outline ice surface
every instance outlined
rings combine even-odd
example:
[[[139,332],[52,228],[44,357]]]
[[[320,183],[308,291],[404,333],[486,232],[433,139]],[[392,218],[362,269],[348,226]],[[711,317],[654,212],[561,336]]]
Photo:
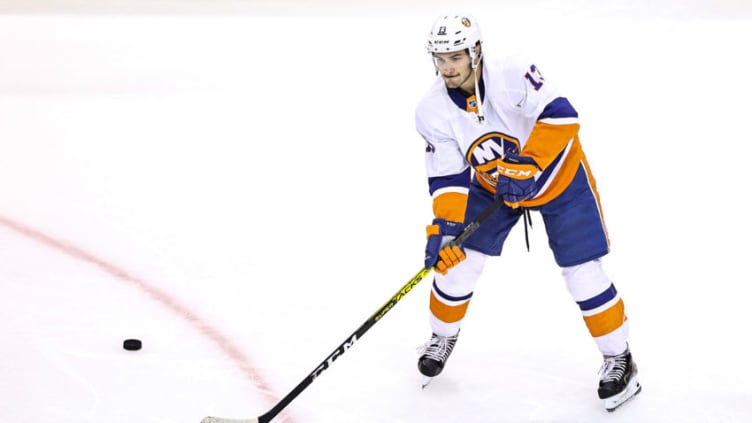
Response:
[[[249,418],[266,412],[421,268],[424,226],[431,218],[423,166],[423,144],[413,125],[413,107],[433,79],[433,69],[423,50],[424,36],[440,4],[383,2],[371,18],[354,6],[329,2],[314,14],[258,2],[226,2],[224,9],[181,9],[181,1],[161,2],[161,13],[138,13],[112,0],[112,9],[90,13],[32,2],[5,4],[0,21],[0,252],[0,416],[12,422],[199,422],[206,414]],[[476,292],[459,341],[445,373],[421,391],[415,351],[428,337],[428,281],[424,281],[286,409],[279,422],[743,422],[752,420],[752,372],[747,364],[750,284],[747,241],[752,233],[744,204],[749,190],[744,158],[752,68],[745,45],[752,35],[749,9],[738,2],[537,2],[466,3],[482,23],[487,57],[524,53],[563,89],[580,113],[581,139],[598,182],[612,243],[605,265],[625,301],[632,331],[631,344],[644,388],[638,399],[609,415],[594,392],[600,359],[549,253],[542,221],[534,214],[531,253],[525,251],[522,227],[511,234],[502,258],[490,262]],[[123,351],[122,340],[133,336],[145,342],[141,352]]]

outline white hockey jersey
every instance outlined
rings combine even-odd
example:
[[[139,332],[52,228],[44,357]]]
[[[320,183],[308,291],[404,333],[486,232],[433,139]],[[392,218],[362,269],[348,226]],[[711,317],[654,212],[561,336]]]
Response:
[[[457,89],[447,89],[442,78],[438,77],[416,108],[416,129],[426,142],[426,168],[435,217],[463,222],[470,183],[476,183],[495,194],[498,160],[507,152],[529,157],[535,160],[541,170],[535,176],[538,192],[536,196],[519,204],[525,207],[532,207],[546,203],[560,194],[572,180],[580,164],[587,165],[577,134],[579,128],[577,112],[549,81],[545,80],[534,64],[511,58],[503,62],[491,62],[484,59],[480,91],[484,121],[480,123],[476,113],[474,96],[468,98]]]

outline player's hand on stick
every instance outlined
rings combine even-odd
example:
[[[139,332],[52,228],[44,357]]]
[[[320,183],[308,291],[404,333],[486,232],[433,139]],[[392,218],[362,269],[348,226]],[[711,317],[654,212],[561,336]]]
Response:
[[[462,232],[464,224],[437,218],[433,220],[433,224],[426,227],[427,235],[427,242],[425,252],[425,268],[429,269],[434,266],[436,271],[442,274],[446,274],[448,270],[461,262],[466,257],[464,252],[460,246],[448,244]]]
[[[539,171],[539,167],[533,159],[525,156],[519,156],[511,153],[507,153],[504,158],[497,161],[497,168],[498,172],[495,198],[502,197],[506,204],[514,208],[518,207],[521,201],[534,197],[537,193],[538,189],[535,182],[534,175]]]

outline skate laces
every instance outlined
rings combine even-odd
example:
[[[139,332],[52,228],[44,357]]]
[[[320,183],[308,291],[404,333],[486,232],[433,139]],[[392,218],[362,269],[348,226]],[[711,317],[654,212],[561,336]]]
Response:
[[[422,346],[417,349],[419,353],[424,356],[441,362],[445,361],[451,352],[457,339],[457,335],[446,337],[433,334],[431,339]]]
[[[628,364],[627,353],[617,356],[608,356],[604,357],[604,362],[599,372],[601,382],[605,383],[615,381],[621,380],[626,372]]]

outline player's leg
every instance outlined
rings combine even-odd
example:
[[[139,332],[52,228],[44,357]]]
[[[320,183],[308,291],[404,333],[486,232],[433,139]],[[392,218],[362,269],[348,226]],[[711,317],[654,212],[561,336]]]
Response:
[[[465,249],[466,259],[461,262],[444,275],[436,274],[431,288],[429,305],[430,313],[431,338],[421,349],[421,355],[418,361],[418,368],[422,375],[429,377],[434,377],[441,373],[456,343],[461,325],[466,313],[476,285],[482,271],[487,255],[470,249]]]
[[[541,209],[551,248],[557,262],[562,268],[563,275],[570,293],[580,309],[585,323],[604,359],[598,391],[601,399],[614,398],[632,391],[630,397],[640,391],[637,379],[637,368],[633,361],[627,344],[629,328],[623,300],[602,266],[600,258],[609,252],[609,242],[594,182],[588,176],[588,170],[583,164],[572,183],[562,195]],[[607,401],[607,408],[614,406]]]
[[[481,275],[487,256],[500,254],[503,243],[512,227],[519,219],[520,211],[504,207],[486,220],[482,225],[463,245],[467,258],[448,271],[446,275],[436,274],[431,289],[429,306],[432,335],[430,339],[424,346],[417,367],[424,376],[433,377],[441,373],[447,360],[453,349],[476,285]],[[470,222],[493,202],[493,196],[480,188],[474,187],[470,190],[465,222]]]

